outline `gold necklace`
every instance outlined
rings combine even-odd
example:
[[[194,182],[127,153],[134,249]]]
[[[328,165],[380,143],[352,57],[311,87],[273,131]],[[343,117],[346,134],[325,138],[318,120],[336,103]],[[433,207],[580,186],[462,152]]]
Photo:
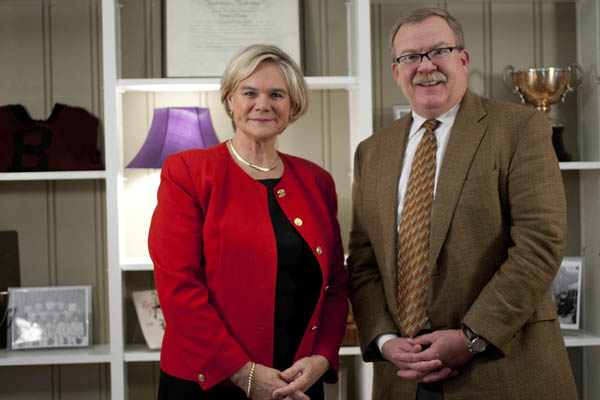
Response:
[[[252,168],[263,172],[267,172],[271,171],[276,168],[279,164],[280,159],[278,155],[273,165],[269,167],[263,167],[249,162],[243,158],[238,154],[233,145],[232,139],[227,140],[227,146],[237,159],[239,161],[245,165]]]

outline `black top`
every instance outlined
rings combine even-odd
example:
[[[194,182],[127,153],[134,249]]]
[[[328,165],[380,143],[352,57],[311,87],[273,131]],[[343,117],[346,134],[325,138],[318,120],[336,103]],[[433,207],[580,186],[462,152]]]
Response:
[[[284,370],[290,367],[316,306],[322,282],[322,274],[317,260],[307,243],[289,221],[281,209],[276,199],[274,189],[280,179],[259,180],[267,189],[269,210],[277,244],[277,271],[274,324],[274,352],[273,367],[280,370]]]

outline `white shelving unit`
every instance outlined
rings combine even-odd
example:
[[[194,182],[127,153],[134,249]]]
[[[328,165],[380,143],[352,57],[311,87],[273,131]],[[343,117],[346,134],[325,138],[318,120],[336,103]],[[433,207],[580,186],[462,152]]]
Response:
[[[160,352],[148,350],[145,345],[129,345],[125,343],[124,314],[124,273],[135,271],[152,271],[153,266],[149,258],[129,258],[125,256],[123,217],[124,190],[123,119],[122,111],[123,95],[128,92],[199,92],[218,91],[220,87],[218,78],[117,79],[119,46],[117,33],[118,9],[114,0],[102,0],[102,28],[104,79],[104,115],[106,142],[106,177],[108,252],[108,259],[110,331],[110,348],[108,360],[111,366],[111,387],[112,399],[128,399],[126,365],[130,363],[159,361]],[[349,56],[349,76],[311,76],[306,78],[310,90],[346,90],[348,94],[348,111],[350,130],[350,160],[358,143],[372,133],[372,121],[370,45],[370,2],[366,0],[347,1]],[[340,350],[340,356],[355,358],[360,382],[360,398],[367,399],[370,394],[370,382],[372,374],[369,365],[362,363],[358,346]]]

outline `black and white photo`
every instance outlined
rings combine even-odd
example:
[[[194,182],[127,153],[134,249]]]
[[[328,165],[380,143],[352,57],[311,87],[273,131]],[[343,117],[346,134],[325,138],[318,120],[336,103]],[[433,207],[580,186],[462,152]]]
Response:
[[[582,267],[581,258],[575,257],[565,257],[553,282],[550,289],[552,297],[561,327],[563,329],[579,329],[581,279]]]
[[[37,287],[8,288],[8,317],[7,348],[11,350],[75,347],[88,347],[91,343],[91,285],[75,286]]]

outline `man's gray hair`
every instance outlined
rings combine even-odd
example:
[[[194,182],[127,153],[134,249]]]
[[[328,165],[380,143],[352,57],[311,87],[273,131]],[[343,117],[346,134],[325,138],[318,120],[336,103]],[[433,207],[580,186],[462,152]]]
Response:
[[[394,39],[401,26],[405,24],[412,24],[421,22],[428,18],[435,16],[441,17],[446,21],[453,32],[456,40],[456,45],[462,49],[465,48],[464,38],[462,28],[459,22],[447,11],[439,8],[421,8],[409,11],[409,12],[401,17],[392,28],[389,41],[391,50],[392,57],[395,58],[396,56],[394,52]]]

